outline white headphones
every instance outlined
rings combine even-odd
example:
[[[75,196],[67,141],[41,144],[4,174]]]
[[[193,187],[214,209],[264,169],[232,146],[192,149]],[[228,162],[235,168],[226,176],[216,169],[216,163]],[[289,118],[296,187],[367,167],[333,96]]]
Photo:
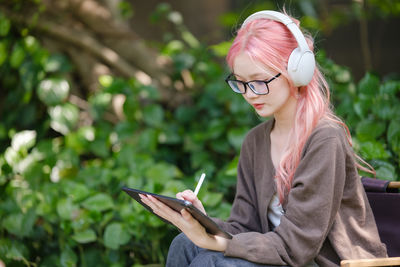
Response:
[[[304,36],[301,31],[293,21],[287,16],[279,12],[266,10],[257,12],[249,16],[243,23],[241,27],[243,27],[251,21],[262,18],[270,19],[276,21],[283,23],[291,32],[295,38],[299,46],[293,50],[288,60],[288,66],[287,68],[288,74],[294,85],[298,87],[307,85],[311,80],[313,76],[315,68],[315,60],[313,52],[309,48]]]

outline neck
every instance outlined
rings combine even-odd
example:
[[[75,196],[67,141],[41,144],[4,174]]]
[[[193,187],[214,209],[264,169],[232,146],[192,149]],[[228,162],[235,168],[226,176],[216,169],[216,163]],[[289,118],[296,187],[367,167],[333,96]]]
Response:
[[[289,101],[285,106],[284,108],[274,114],[275,122],[273,131],[274,129],[278,135],[288,135],[293,127],[295,118],[296,111],[297,101],[294,97],[291,97]]]

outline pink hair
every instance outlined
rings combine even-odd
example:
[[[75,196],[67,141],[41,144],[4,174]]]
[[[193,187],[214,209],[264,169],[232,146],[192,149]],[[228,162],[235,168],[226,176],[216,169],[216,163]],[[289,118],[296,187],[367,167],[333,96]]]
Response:
[[[281,203],[283,203],[291,188],[294,174],[300,162],[302,149],[311,133],[318,123],[322,120],[327,120],[341,126],[345,129],[350,145],[352,144],[350,134],[347,127],[339,118],[335,116],[330,106],[330,94],[329,87],[325,79],[317,67],[310,83],[306,86],[298,88],[293,85],[288,75],[287,68],[287,62],[290,54],[298,45],[294,37],[284,24],[268,19],[258,19],[248,23],[239,30],[228,53],[226,60],[232,70],[235,57],[241,53],[245,53],[253,60],[261,65],[267,66],[281,73],[284,77],[288,79],[293,95],[299,94],[296,111],[294,125],[289,136],[289,140],[278,167],[275,174],[278,195]],[[311,36],[305,35],[308,44],[311,50],[313,50],[313,41]],[[357,163],[357,167],[370,172],[369,170]],[[298,20],[291,18],[298,26],[299,24]]]

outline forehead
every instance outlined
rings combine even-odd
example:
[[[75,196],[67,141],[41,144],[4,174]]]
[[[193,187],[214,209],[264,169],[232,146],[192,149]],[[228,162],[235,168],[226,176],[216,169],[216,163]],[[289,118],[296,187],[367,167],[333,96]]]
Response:
[[[255,61],[245,53],[239,53],[235,58],[233,63],[233,67],[232,71],[238,78],[248,80],[260,78],[264,78],[268,77],[273,76],[274,71],[269,67],[262,64],[256,61]]]

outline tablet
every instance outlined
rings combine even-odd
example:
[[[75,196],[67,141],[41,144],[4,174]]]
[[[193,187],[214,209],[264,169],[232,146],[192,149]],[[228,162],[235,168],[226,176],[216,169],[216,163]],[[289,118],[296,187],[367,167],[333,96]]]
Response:
[[[190,212],[193,217],[205,228],[208,233],[230,239],[233,237],[230,234],[221,229],[211,218],[204,214],[198,209],[194,207],[192,203],[188,201],[170,197],[153,193],[147,192],[141,190],[125,187],[121,189],[126,192],[130,196],[152,213],[164,221],[171,224],[170,222],[164,219],[153,212],[152,209],[141,201],[139,194],[151,195],[171,208],[178,212],[180,212],[183,208]]]

